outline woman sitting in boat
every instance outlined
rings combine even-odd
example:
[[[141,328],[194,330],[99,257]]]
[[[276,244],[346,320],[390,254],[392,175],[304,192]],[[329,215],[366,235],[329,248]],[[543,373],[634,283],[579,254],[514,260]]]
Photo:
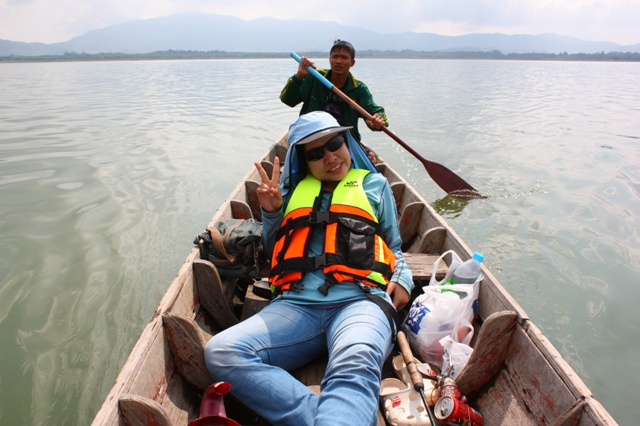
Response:
[[[258,313],[237,325],[215,335],[207,344],[204,355],[213,380],[231,383],[233,395],[274,425],[376,425],[382,364],[393,347],[395,330],[390,311],[404,307],[408,302],[413,285],[412,276],[402,255],[395,202],[387,180],[376,169],[346,127],[342,127],[326,112],[313,112],[301,116],[291,125],[288,140],[290,145],[280,180],[279,159],[275,158],[272,178],[256,163],[262,182],[258,194],[263,213],[265,248],[272,253],[272,271],[269,279],[275,294],[272,302]],[[328,353],[328,363],[319,396],[292,376],[288,372]]]

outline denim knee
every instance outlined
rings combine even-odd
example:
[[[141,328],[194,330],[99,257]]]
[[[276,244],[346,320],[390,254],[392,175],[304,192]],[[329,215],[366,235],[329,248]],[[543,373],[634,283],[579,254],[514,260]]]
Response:
[[[205,360],[208,372],[214,380],[224,380],[224,370],[228,365],[230,359],[235,351],[232,347],[232,341],[224,337],[224,333],[219,333],[211,338],[206,344],[204,352]]]

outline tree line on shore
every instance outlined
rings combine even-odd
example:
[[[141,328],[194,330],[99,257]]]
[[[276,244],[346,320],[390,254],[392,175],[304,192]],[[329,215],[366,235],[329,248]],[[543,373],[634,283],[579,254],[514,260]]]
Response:
[[[640,53],[634,52],[618,52],[578,53],[570,54],[566,52],[557,54],[553,53],[512,53],[504,54],[497,50],[489,51],[467,51],[449,52],[437,51],[391,50],[367,50],[358,52],[359,58],[414,59],[484,59],[507,60],[536,60],[559,61],[640,61]],[[173,50],[169,50],[140,54],[112,53],[99,53],[95,54],[67,52],[61,55],[22,56],[16,55],[0,56],[0,62],[43,62],[66,61],[106,61],[129,60],[169,60],[192,59],[267,59],[288,58],[290,54],[282,52],[244,52]],[[328,57],[328,52],[313,51],[315,52],[297,52],[301,55],[309,57]]]

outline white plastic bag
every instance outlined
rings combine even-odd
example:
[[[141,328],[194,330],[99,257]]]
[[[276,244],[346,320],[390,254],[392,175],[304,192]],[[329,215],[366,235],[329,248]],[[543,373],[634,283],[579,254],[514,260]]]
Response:
[[[467,344],[455,342],[449,335],[439,340],[444,350],[442,366],[442,371],[447,372],[450,366],[449,378],[455,379],[467,363],[474,349]]]
[[[423,287],[424,293],[415,299],[405,320],[403,328],[411,346],[422,361],[442,367],[444,349],[439,341],[449,335],[455,342],[469,344],[473,335],[473,328],[472,323],[479,290],[478,282],[483,278],[482,274],[475,284],[457,284],[441,286],[441,282],[447,281],[462,262],[455,252],[447,251],[434,262],[434,272],[445,256],[451,254],[451,260],[448,271],[444,279],[440,282],[435,279],[435,274],[431,277],[430,285]]]

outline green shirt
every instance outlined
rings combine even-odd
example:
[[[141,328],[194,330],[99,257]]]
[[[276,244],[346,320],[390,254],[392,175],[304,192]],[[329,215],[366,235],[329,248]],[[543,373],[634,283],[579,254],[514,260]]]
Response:
[[[303,102],[300,115],[314,111],[324,111],[328,93],[332,92],[312,75],[306,76],[303,80],[299,80],[294,73],[287,82],[281,93],[280,100],[291,108]],[[367,86],[350,73],[347,82],[340,90],[352,99],[371,115],[378,114],[383,117],[386,126],[388,126],[388,120],[383,108],[375,103]],[[342,118],[336,117],[342,126],[353,126],[352,133],[356,140],[360,141],[361,137],[357,128],[359,113],[345,102],[342,102]],[[323,69],[316,70],[330,81],[332,71]],[[374,131],[380,130],[370,127]]]

